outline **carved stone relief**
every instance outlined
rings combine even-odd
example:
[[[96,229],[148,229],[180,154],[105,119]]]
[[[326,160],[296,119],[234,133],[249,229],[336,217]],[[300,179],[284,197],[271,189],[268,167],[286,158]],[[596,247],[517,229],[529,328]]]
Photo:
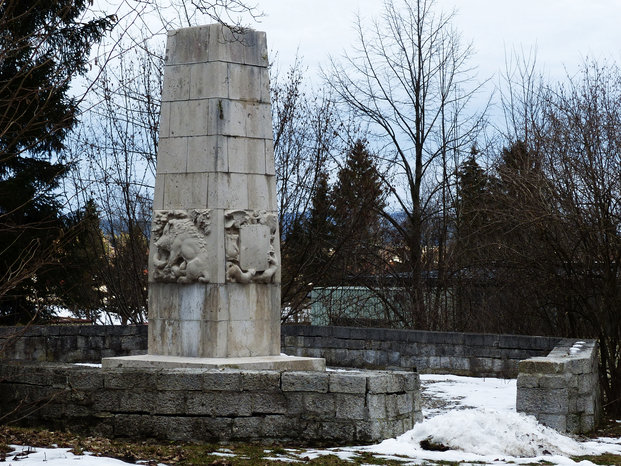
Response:
[[[226,280],[230,282],[245,283],[273,283],[279,266],[274,246],[278,227],[276,214],[259,211],[231,210],[225,212],[225,219]]]
[[[152,257],[152,280],[163,282],[190,283],[194,282],[209,283],[208,265],[210,261],[207,251],[207,237],[210,232],[210,209],[194,209],[190,210],[155,211],[152,226],[152,242],[154,249]]]

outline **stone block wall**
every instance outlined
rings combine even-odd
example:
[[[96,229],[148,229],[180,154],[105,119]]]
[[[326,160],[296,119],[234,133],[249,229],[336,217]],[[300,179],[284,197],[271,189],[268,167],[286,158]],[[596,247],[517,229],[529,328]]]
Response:
[[[377,369],[394,369],[411,370],[415,367],[420,372],[448,373],[478,376],[517,377],[519,360],[537,356],[546,356],[560,340],[559,338],[487,334],[464,334],[460,333],[344,327],[327,327],[300,325],[282,325],[281,351],[289,355],[319,357],[324,357],[329,366]],[[147,354],[147,326],[62,326],[0,327],[0,359],[10,359],[67,362],[86,362],[99,363],[103,357]]]
[[[77,362],[94,363],[100,363],[103,357],[126,356],[142,354],[147,354],[147,325],[114,326],[110,325],[50,325],[48,326],[9,327],[0,327],[0,359],[77,363]]]
[[[344,371],[340,372],[208,371],[194,369],[152,370],[104,370],[97,368],[63,364],[11,363],[0,363],[0,418],[21,403],[22,407],[12,417],[23,417],[21,424],[65,428],[112,437],[154,438],[185,441],[294,441],[298,444],[320,443],[331,444],[374,442],[398,435],[412,428],[413,424],[422,420],[419,375],[411,372]]]
[[[543,424],[562,432],[583,433],[591,431],[598,425],[601,411],[601,399],[598,364],[598,346],[595,340],[580,341],[570,340],[563,340],[545,357],[535,357],[520,362],[517,383],[517,411],[533,415]]]
[[[420,373],[445,373],[485,377],[517,378],[519,361],[534,356],[546,356],[553,348],[560,338],[510,335],[437,332],[368,328],[296,325],[284,325],[281,332],[282,351],[287,354],[299,356],[324,357],[328,366],[354,367],[375,369],[380,368],[394,368],[410,370],[414,368]]]

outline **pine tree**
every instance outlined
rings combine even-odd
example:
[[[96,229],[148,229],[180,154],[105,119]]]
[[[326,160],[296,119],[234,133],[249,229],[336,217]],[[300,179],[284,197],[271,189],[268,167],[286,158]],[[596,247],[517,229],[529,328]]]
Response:
[[[114,17],[107,17],[85,21],[84,16],[90,3],[86,0],[6,0],[0,3],[0,283],[0,318],[7,322],[27,321],[33,316],[39,300],[59,287],[58,254],[74,224],[71,217],[65,215],[55,192],[68,167],[58,155],[63,149],[64,139],[77,122],[78,101],[70,95],[70,85],[73,78],[86,72],[89,50],[112,24]]]
[[[349,276],[364,273],[373,273],[373,264],[378,257],[382,232],[380,214],[385,206],[385,191],[373,157],[368,151],[366,141],[358,139],[353,145],[347,154],[343,167],[339,170],[337,180],[332,192],[332,202],[334,209],[333,241],[337,258],[335,262],[337,267],[335,279],[344,280]]]
[[[486,173],[480,166],[476,160],[477,152],[476,148],[473,148],[470,156],[461,166],[458,173],[457,225],[457,234],[461,249],[468,249],[468,245],[474,241],[476,235],[482,234],[482,229],[487,223],[487,205],[490,200],[489,197],[490,180]]]

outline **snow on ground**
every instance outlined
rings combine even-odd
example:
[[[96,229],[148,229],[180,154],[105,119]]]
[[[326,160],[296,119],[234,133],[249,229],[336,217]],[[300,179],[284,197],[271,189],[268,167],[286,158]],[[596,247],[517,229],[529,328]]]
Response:
[[[621,441],[609,439],[598,439],[598,441],[582,442],[561,434],[538,423],[534,417],[515,412],[516,381],[491,378],[486,379],[454,376],[421,375],[423,390],[425,420],[403,435],[361,450],[389,456],[400,455],[417,460],[465,462],[484,462],[490,464],[523,464],[545,461],[554,464],[593,464],[587,461],[577,463],[567,457],[603,453],[607,452],[621,454]],[[419,444],[423,439],[450,448],[444,452],[423,450]]]
[[[568,457],[573,456],[608,453],[621,454],[621,439],[602,438],[592,441],[584,441],[561,434],[537,423],[534,417],[515,413],[516,381],[490,378],[485,379],[447,375],[421,375],[423,394],[424,421],[399,437],[370,446],[327,449],[287,450],[287,454],[275,456],[269,459],[289,462],[306,458],[312,459],[326,455],[335,455],[344,460],[351,460],[363,453],[372,453],[380,458],[396,460],[412,465],[440,462],[482,463],[495,465],[506,464],[531,464],[544,461],[548,464],[569,465],[579,464],[584,466],[594,464],[587,461],[576,463]],[[46,466],[50,464],[73,464],[77,460],[81,466],[103,466],[128,464],[115,459],[86,456],[74,456],[65,449],[41,449],[18,460],[20,465],[37,466]],[[450,448],[446,452],[422,450],[420,443],[424,439]],[[10,465],[14,454],[7,455],[7,461]],[[17,452],[27,448],[19,445]]]
[[[69,452],[68,448],[32,448],[24,446],[10,445],[16,450],[8,455],[7,453],[6,464],[9,466],[25,465],[32,466],[64,465],[71,464],[82,466],[118,466],[130,464],[117,459],[91,456],[87,452],[83,455],[75,455]]]
[[[516,379],[478,378],[449,375],[438,375],[424,374],[420,376],[423,389],[423,397],[424,415],[426,419],[444,413],[450,409],[459,409],[483,407],[490,410],[515,412],[516,392]]]

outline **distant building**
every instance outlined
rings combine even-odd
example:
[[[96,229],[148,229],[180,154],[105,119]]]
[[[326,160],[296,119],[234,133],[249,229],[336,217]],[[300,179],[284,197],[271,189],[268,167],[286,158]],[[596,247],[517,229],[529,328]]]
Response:
[[[406,300],[404,288],[400,287],[383,288],[378,292],[364,286],[335,286],[333,287],[315,287],[310,294],[310,324],[315,325],[329,325],[391,327],[398,326],[391,317],[395,314],[390,308],[395,307],[402,307]]]

